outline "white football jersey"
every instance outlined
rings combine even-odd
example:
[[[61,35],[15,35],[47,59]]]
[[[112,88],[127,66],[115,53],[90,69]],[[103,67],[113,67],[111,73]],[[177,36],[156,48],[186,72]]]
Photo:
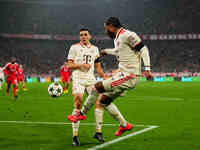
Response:
[[[105,49],[105,52],[116,55],[118,59],[119,63],[119,67],[120,71],[125,72],[131,73],[136,75],[140,75],[141,73],[141,53],[143,48],[139,51],[135,50],[134,48],[137,44],[141,43],[141,40],[139,36],[134,32],[127,30],[126,30],[123,28],[122,27],[116,35],[116,37],[114,41],[115,48],[113,49]],[[143,47],[147,48],[146,46]],[[149,63],[151,62],[147,62]],[[149,65],[151,64],[147,64]]]
[[[79,81],[84,82],[83,84],[92,80],[93,81],[95,80],[94,71],[94,62],[99,56],[99,51],[97,47],[93,45],[91,45],[88,47],[79,43],[72,45],[69,51],[68,58],[68,60],[73,60],[75,64],[89,64],[91,65],[91,69],[90,67],[89,71],[79,70],[81,69],[72,70],[72,79],[75,80],[81,80]]]

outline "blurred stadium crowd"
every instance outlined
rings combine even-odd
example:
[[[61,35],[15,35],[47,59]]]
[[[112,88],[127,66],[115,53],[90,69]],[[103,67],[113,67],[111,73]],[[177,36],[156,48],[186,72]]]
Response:
[[[50,34],[57,34],[78,35],[81,27],[87,27],[92,31],[92,35],[104,35],[103,26],[104,19],[110,16],[118,16],[124,24],[124,26],[140,34],[156,34],[163,33],[167,34],[186,33],[200,33],[200,22],[195,20],[200,19],[200,1],[176,0],[161,1],[149,0],[134,1],[130,0],[109,0],[95,1],[89,0],[85,1],[79,0],[75,3],[71,0],[65,3],[61,0],[55,1],[48,0],[44,2],[37,0],[33,1],[29,0],[22,2],[15,0],[12,2],[0,2],[0,17],[1,21],[0,28],[0,33],[8,33],[12,34],[17,33]],[[25,70],[25,74],[29,75],[34,74],[58,74],[59,67],[63,64],[67,56],[69,48],[72,44],[79,41],[68,40],[66,41],[42,40],[12,39],[0,37],[0,62],[1,66],[5,65],[11,56],[16,56],[19,63],[24,65]],[[186,40],[172,41],[165,40],[161,41],[143,41],[149,47],[151,56],[152,68],[154,72],[200,72],[200,61],[199,40]],[[109,71],[117,68],[117,59],[113,56],[108,56],[104,58],[102,65],[105,71]],[[98,45],[100,49],[113,47],[113,41],[109,40],[98,40],[91,43]]]
[[[46,34],[44,33],[71,34],[77,34],[79,29],[86,26],[96,35],[103,33],[103,21],[109,16],[118,16],[124,24],[127,27],[139,33],[198,33],[199,31],[200,22],[195,20],[200,18],[200,1],[176,0],[159,1],[157,0],[143,0],[139,1],[127,0],[88,0],[76,0],[76,3],[72,0],[66,0],[68,1],[60,0],[55,1],[49,0],[44,1],[38,0],[29,0],[22,2],[18,0],[12,0],[12,2],[4,0],[0,5],[0,11],[1,25],[0,32],[13,33],[39,33]]]

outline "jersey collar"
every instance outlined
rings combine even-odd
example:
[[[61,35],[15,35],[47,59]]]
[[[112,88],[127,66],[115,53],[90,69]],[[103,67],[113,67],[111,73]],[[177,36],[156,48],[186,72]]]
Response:
[[[86,48],[91,48],[91,44],[88,44],[87,46],[80,42],[81,47]]]
[[[126,31],[123,27],[119,29],[116,35],[115,40],[117,40],[120,34],[125,33],[123,32],[127,32]]]

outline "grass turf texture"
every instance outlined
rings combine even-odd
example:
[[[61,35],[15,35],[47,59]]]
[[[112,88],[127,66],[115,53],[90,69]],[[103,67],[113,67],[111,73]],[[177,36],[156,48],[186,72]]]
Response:
[[[103,148],[105,150],[119,150],[123,149],[130,150],[175,150],[179,149],[184,150],[200,150],[200,145],[199,141],[200,133],[200,96],[199,91],[200,83],[196,82],[192,83],[173,82],[167,83],[141,82],[136,89],[127,93],[126,96],[118,98],[115,102],[127,120],[134,124],[157,125],[160,127],[138,135]],[[72,149],[81,150],[93,147],[99,144],[92,136],[95,131],[95,126],[89,126],[81,125],[79,131],[79,136],[81,143],[81,147],[77,148],[72,148],[72,130],[71,125],[56,125],[32,124],[0,123],[0,150],[65,150]],[[72,112],[73,100],[71,94],[66,95],[56,98],[49,97],[47,91],[48,83],[31,83],[26,85],[29,90],[25,92],[19,91],[19,96],[17,102],[13,101],[12,93],[9,97],[5,96],[5,84],[3,90],[3,94],[0,90],[0,121],[13,121],[46,122],[64,122],[69,123],[65,117]],[[103,131],[106,141],[115,140],[114,133],[118,127],[116,126],[104,126]],[[81,123],[94,122],[94,112],[93,110],[88,113],[88,119]],[[104,123],[116,123],[105,111],[104,118]],[[144,129],[145,127],[136,127],[130,132],[128,132],[124,135]]]

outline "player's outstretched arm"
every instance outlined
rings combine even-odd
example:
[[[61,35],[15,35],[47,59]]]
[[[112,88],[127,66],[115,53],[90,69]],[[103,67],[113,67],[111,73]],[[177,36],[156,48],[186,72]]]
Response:
[[[141,50],[141,56],[144,63],[145,69],[145,70],[149,70],[150,72],[150,60],[149,51],[147,47],[145,45]]]
[[[116,55],[116,49],[114,48],[108,48],[110,49],[105,49],[101,50],[100,54],[104,56],[105,55],[107,54]]]
[[[145,45],[141,50],[141,56],[144,63],[145,71],[144,73],[147,78],[147,79],[151,79],[153,77],[150,70],[151,70],[150,64],[150,60],[149,51],[147,47]]]

